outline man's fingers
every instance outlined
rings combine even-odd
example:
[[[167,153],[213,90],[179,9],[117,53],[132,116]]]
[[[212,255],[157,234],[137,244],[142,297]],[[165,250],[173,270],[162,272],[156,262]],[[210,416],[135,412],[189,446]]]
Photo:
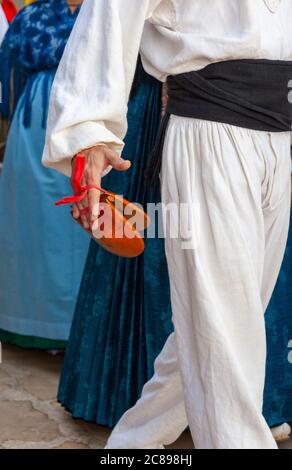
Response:
[[[130,168],[131,164],[130,162],[121,158],[117,153],[110,149],[105,145],[100,145],[83,151],[86,158],[86,166],[82,181],[82,186],[100,186],[101,174],[110,164],[115,170],[124,171]],[[77,210],[73,209],[74,216],[78,214],[78,210],[83,225],[85,229],[93,228],[98,223],[99,211],[100,191],[96,189],[90,189],[87,196],[82,202],[77,204]],[[83,210],[88,206],[88,214],[83,214]]]
[[[81,221],[84,228],[88,230],[90,227],[88,217],[86,214],[84,214],[80,216],[81,220]],[[79,210],[81,214],[83,214],[82,213],[87,206],[88,208],[88,201],[86,197],[85,199],[77,204]]]
[[[87,217],[86,215],[82,215],[81,218],[82,223],[83,227],[87,230],[90,228]]]
[[[97,189],[91,189],[88,193],[89,220],[90,226],[97,220],[99,215],[99,211],[100,191]],[[100,188],[101,180],[101,169],[93,164],[92,164],[87,167],[86,176],[87,180],[87,184],[96,186]]]
[[[88,194],[89,207],[90,221],[92,225],[98,218],[99,214],[99,213],[100,191],[96,189],[91,189]]]
[[[89,209],[88,212],[82,215],[81,218],[84,228],[88,230],[90,228],[90,224]],[[87,197],[81,201],[78,206],[81,208],[81,211],[88,209],[89,202],[88,201],[88,197]],[[84,173],[82,181],[82,185],[84,186],[88,184],[86,177],[86,173]]]
[[[131,166],[131,162],[129,160],[125,160],[119,156],[116,152],[109,150],[108,150],[106,154],[107,159],[109,164],[115,169],[119,171],[124,171],[128,170]]]
[[[74,218],[74,219],[78,219],[80,218],[80,214],[77,204],[73,204],[72,209],[72,214]]]

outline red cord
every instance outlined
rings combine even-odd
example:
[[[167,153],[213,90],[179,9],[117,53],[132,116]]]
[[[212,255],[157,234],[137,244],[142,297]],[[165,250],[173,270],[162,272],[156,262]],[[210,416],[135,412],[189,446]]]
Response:
[[[11,23],[16,15],[18,10],[17,9],[12,0],[3,0],[2,3],[2,7],[9,23]]]
[[[94,185],[88,185],[82,186],[82,181],[84,173],[86,163],[86,159],[84,155],[79,154],[75,157],[73,173],[72,175],[71,182],[73,189],[74,195],[66,197],[61,200],[56,202],[55,205],[58,206],[69,204],[77,203],[83,201],[87,196],[89,191],[93,189],[99,190],[101,192],[110,195],[112,194],[98,186]],[[89,212],[89,208],[82,209],[82,216]]]

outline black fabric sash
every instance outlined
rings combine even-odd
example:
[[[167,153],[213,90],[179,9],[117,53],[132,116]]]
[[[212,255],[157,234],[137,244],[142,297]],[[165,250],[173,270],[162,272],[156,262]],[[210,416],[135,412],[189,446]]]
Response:
[[[157,140],[148,168],[147,176],[151,186],[157,183],[161,166],[162,154],[165,136],[170,115],[174,115],[224,123],[236,126],[260,131],[275,132],[281,132],[290,131],[292,126],[292,105],[288,100],[289,89],[288,84],[292,77],[292,61],[250,60],[234,60],[211,64],[199,71],[185,73],[174,76],[169,76],[167,80],[169,97],[166,113],[162,121]]]

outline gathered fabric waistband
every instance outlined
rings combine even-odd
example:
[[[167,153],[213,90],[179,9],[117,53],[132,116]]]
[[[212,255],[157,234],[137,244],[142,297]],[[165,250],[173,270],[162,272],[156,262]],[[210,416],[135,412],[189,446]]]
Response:
[[[251,60],[224,61],[211,64],[200,70],[171,76],[167,78],[168,90],[168,102],[166,112],[160,127],[155,147],[149,164],[147,173],[148,179],[152,185],[157,183],[161,165],[162,153],[165,135],[170,115],[174,115],[224,123],[250,129],[271,132],[285,132],[291,130],[292,122],[292,104],[288,100],[289,89],[292,79],[292,61]]]

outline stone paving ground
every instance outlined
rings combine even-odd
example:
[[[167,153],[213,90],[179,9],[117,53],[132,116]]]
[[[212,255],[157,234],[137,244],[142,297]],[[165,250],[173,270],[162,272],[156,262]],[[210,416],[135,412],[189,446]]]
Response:
[[[63,355],[52,356],[43,351],[24,350],[13,346],[2,345],[2,363],[0,369],[0,449],[96,449],[103,448],[109,433],[108,429],[74,419],[55,401],[56,393]],[[171,448],[178,449],[192,449],[193,445],[190,435],[187,431]],[[280,447],[292,449],[292,441],[287,441]]]

